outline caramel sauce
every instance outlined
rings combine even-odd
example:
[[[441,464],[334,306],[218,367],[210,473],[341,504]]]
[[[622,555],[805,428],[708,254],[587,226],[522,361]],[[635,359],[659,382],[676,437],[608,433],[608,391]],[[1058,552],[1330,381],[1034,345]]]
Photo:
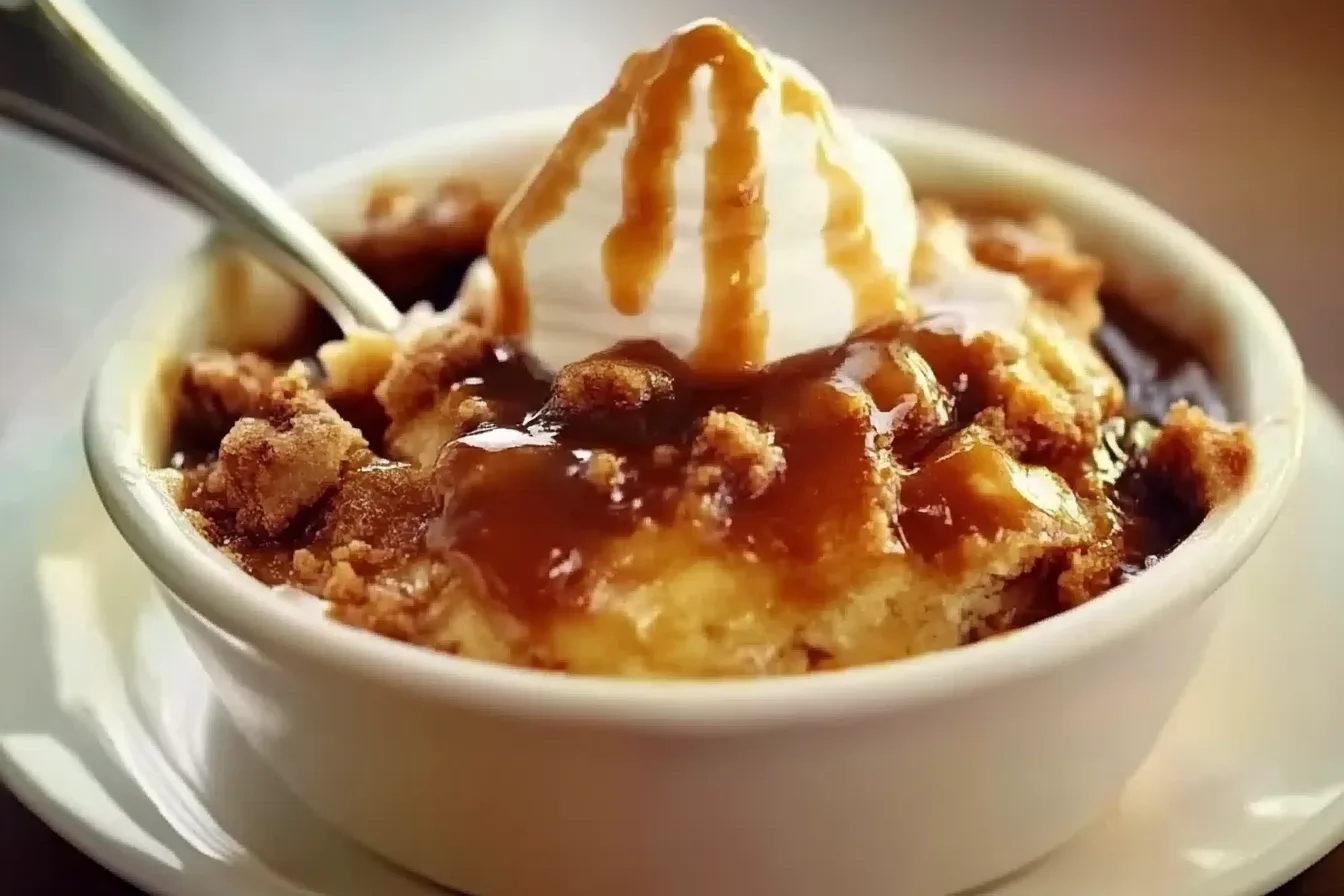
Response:
[[[529,330],[530,312],[523,262],[527,242],[536,232],[560,216],[571,193],[578,186],[584,165],[604,146],[610,132],[625,122],[635,100],[635,86],[648,76],[652,53],[636,53],[627,59],[616,82],[601,100],[576,118],[549,156],[526,190],[517,196],[515,205],[504,210],[503,216],[489,232],[487,253],[499,283],[499,328],[504,336],[525,336]]]
[[[856,346],[839,346],[733,378],[706,377],[652,342],[621,345],[602,356],[604,361],[653,369],[673,383],[667,398],[627,411],[574,412],[550,403],[509,426],[484,428],[444,448],[436,476],[445,496],[443,515],[433,530],[435,550],[472,569],[492,596],[523,617],[580,605],[600,579],[621,576],[621,556],[606,546],[645,527],[671,527],[689,516],[701,520],[705,551],[731,549],[760,562],[783,564],[796,571],[797,594],[818,599],[828,591],[814,567],[837,537],[863,524],[882,499],[874,474],[879,429],[865,412],[853,413],[853,396],[861,388],[844,369]],[[739,471],[716,473],[694,452],[701,421],[714,410],[735,412],[773,427],[788,473],[757,494]],[[611,465],[610,475],[597,476],[597,464]]]
[[[669,40],[661,49],[641,62],[635,90],[621,99],[632,121],[632,136],[623,157],[622,214],[602,245],[604,273],[612,306],[623,315],[637,315],[645,311],[654,284],[662,272],[672,249],[672,226],[676,210],[674,169],[681,145],[681,133],[691,105],[691,75],[705,60],[690,35],[680,40]]]
[[[866,222],[864,200],[860,186],[850,172],[833,159],[835,152],[835,127],[827,101],[793,79],[786,79],[782,86],[782,103],[785,114],[801,115],[813,121],[819,133],[816,163],[818,172],[825,181],[828,189],[828,211],[822,234],[827,264],[849,284],[854,300],[852,325],[856,328],[873,320],[879,320],[895,313],[900,290],[895,278],[887,271],[875,249],[872,233]]]
[[[885,519],[888,511],[884,483],[888,462],[879,447],[892,432],[892,416],[855,411],[854,398],[863,388],[844,371],[847,352],[812,358],[822,369],[813,372],[797,371],[798,380],[779,382],[757,397],[760,417],[775,428],[776,441],[784,456],[785,474],[761,495],[753,497],[729,492],[722,497],[722,512],[731,520],[730,539],[766,562],[790,570],[797,599],[818,604],[832,594],[835,572],[826,561],[842,551],[838,545],[853,546],[877,514],[882,530],[874,545],[878,552],[899,550]],[[828,376],[819,376],[828,367]]]
[[[521,616],[581,606],[598,581],[621,577],[622,554],[610,546],[619,538],[696,519],[705,551],[725,551],[787,571],[793,594],[801,601],[825,601],[846,564],[911,551],[932,563],[956,563],[946,550],[972,533],[992,539],[1002,531],[1023,528],[1031,514],[1058,515],[1061,509],[1036,497],[1026,470],[988,443],[968,439],[928,458],[928,450],[965,424],[956,406],[968,393],[963,370],[951,365],[952,379],[944,383],[915,346],[951,346],[942,322],[872,326],[841,345],[788,359],[730,379],[708,376],[653,343],[625,343],[602,355],[598,362],[655,372],[671,385],[664,396],[627,410],[572,410],[550,401],[524,416],[479,430],[444,448],[435,479],[444,495],[443,515],[434,527],[433,550],[470,569],[496,599]],[[727,410],[767,428],[782,458],[782,472],[763,488],[753,487],[751,475],[696,452],[705,416]],[[870,540],[852,555],[848,550],[867,532]],[[594,465],[609,469],[595,477]]]
[[[1033,511],[1057,518],[1063,510],[1056,502],[1032,500],[1036,493],[1052,494],[1048,489],[1033,489],[1029,480],[1032,476],[1050,475],[1043,470],[1028,471],[988,444],[959,439],[920,464],[902,482],[898,525],[904,542],[922,557],[943,558],[969,535],[977,535],[991,542],[1002,532],[1024,529]]]
[[[577,600],[595,545],[627,529],[621,504],[610,501],[582,477],[583,452],[562,447],[544,430],[498,428],[460,439],[442,458],[435,475],[444,499],[443,510],[430,532],[429,548],[478,579],[487,593],[520,615],[535,616],[538,611],[564,608]],[[526,513],[520,513],[517,501],[528,495]]]
[[[1182,400],[1201,408],[1216,420],[1228,421],[1230,417],[1207,365],[1201,361],[1194,346],[1159,328],[1117,295],[1103,291],[1102,296],[1105,318],[1096,338],[1098,347],[1108,363],[1120,376],[1126,390],[1126,403],[1132,412],[1152,422],[1159,422],[1172,404]]]
[[[706,294],[695,358],[707,369],[731,371],[757,365],[764,359],[766,320],[755,306],[755,295],[765,275],[760,239],[766,225],[757,135],[750,121],[755,102],[767,85],[759,58],[740,36],[720,23],[707,22],[673,36],[657,51],[632,55],[610,92],[575,122],[489,240],[489,255],[499,278],[502,305],[501,330],[509,336],[527,333],[528,299],[522,266],[527,241],[562,212],[568,196],[577,187],[582,167],[604,145],[610,131],[630,121],[633,134],[623,156],[621,217],[602,243],[603,268],[612,307],[626,316],[642,314],[671,253],[676,205],[674,169],[681,147],[682,130],[691,110],[691,78],[702,66],[711,69],[710,105],[717,136],[706,155],[705,209],[702,230],[705,253]]]
[[[755,105],[767,85],[759,58],[737,35],[719,26],[705,26],[686,35],[686,53],[711,65],[710,109],[717,135],[706,154],[703,219],[701,226],[705,275],[705,288],[697,345],[691,359],[696,368],[711,372],[729,372],[757,367],[764,362],[768,322],[764,311],[756,306],[756,295],[766,276],[763,237],[767,225],[758,133],[751,121]]]

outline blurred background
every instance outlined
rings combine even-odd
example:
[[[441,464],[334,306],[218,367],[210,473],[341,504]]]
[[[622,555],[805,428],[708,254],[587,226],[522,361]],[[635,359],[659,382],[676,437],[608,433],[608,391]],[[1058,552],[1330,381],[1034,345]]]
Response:
[[[1344,311],[1344,3],[1328,0],[801,0],[624,3],[608,0],[92,0],[92,5],[148,66],[265,175],[278,181],[319,162],[406,132],[481,113],[590,97],[603,88],[624,54],[690,19],[713,11],[780,52],[800,57],[843,102],[910,110],[1004,134],[1092,166],[1167,206],[1243,265],[1279,305],[1303,347],[1310,372],[1336,400],[1344,399]],[[0,432],[13,424],[22,408],[49,410],[60,405],[51,392],[80,390],[101,346],[126,311],[123,297],[198,239],[204,228],[190,213],[0,123]]]

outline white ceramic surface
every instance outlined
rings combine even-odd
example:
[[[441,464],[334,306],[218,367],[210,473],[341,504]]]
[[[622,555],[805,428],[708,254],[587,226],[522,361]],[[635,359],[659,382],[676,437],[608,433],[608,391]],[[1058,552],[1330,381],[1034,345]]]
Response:
[[[0,576],[8,587],[0,609],[0,650],[7,673],[0,687],[0,778],[73,844],[137,885],[163,896],[427,896],[444,892],[391,868],[332,832],[299,806],[240,738],[156,594],[153,582],[103,514],[79,458],[78,433],[69,425],[15,434],[0,445],[0,466],[13,474],[0,480]],[[1261,549],[1227,587],[1228,612],[1195,679],[1153,754],[1125,791],[1116,811],[1030,871],[979,896],[1259,896],[1315,861],[1344,836],[1344,703],[1337,698],[1344,665],[1337,634],[1344,629],[1335,528],[1344,480],[1344,421],[1317,396],[1311,402],[1301,481]],[[49,416],[74,419],[70,399]]]
[[[275,598],[198,539],[149,485],[137,456],[160,439],[149,394],[157,356],[197,344],[208,282],[199,264],[188,265],[150,306],[141,329],[117,348],[90,402],[88,441],[95,478],[116,523],[159,578],[181,597],[167,602],[243,735],[311,809],[366,845],[437,880],[482,894],[737,893],[943,894],[1005,874],[1057,846],[1105,813],[1150,749],[1194,670],[1230,591],[1215,591],[1257,544],[1287,490],[1301,437],[1302,385],[1294,351],[1271,307],[1230,264],[1161,213],[1092,175],[1001,142],[898,116],[867,113],[859,123],[897,152],[916,186],[940,192],[1009,193],[1054,207],[1147,295],[1182,294],[1151,310],[1174,330],[1201,336],[1215,320],[1225,325],[1221,371],[1235,411],[1251,419],[1260,455],[1256,482],[1235,510],[1214,515],[1172,558],[1107,597],[1007,638],[885,667],[765,682],[667,684],[581,680],[449,659],[341,627]],[[552,111],[474,125],[339,165],[298,191],[325,224],[345,224],[373,174],[391,167],[438,177],[452,169],[512,182],[556,135],[569,113]]]

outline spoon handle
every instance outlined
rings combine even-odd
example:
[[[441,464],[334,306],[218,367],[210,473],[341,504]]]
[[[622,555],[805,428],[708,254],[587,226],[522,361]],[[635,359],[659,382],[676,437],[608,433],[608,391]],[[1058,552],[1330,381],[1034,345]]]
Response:
[[[401,315],[379,288],[202,124],[151,75],[80,0],[0,1],[0,114],[125,169],[199,207],[278,270],[312,293],[345,331],[358,325],[390,333],[400,325]]]

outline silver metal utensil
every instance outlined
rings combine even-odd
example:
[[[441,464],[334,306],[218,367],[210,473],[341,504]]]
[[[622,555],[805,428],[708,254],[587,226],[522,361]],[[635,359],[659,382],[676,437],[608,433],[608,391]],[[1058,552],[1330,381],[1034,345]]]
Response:
[[[273,267],[313,294],[344,330],[360,326],[390,333],[399,326],[402,316],[380,289],[164,88],[79,0],[0,0],[0,115],[120,167],[196,206]]]

